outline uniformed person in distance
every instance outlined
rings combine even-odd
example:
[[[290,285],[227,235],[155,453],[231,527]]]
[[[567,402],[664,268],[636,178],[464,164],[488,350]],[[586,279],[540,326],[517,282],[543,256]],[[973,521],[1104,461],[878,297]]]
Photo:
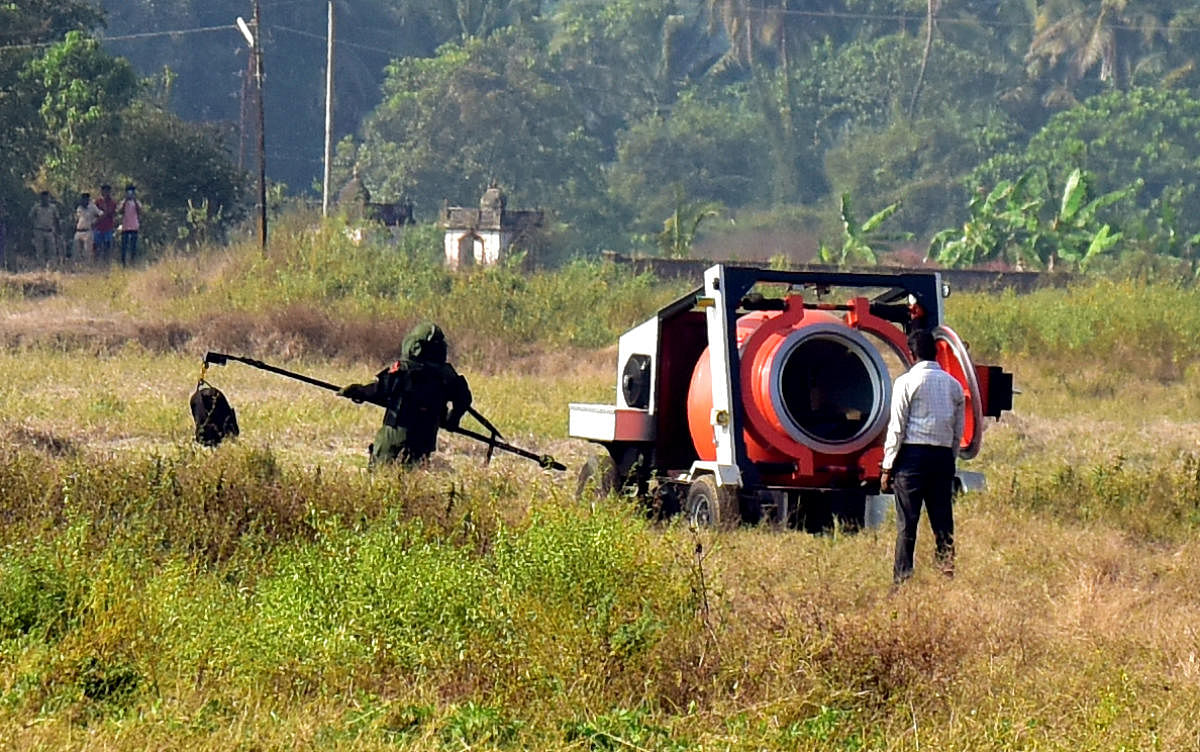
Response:
[[[472,397],[467,381],[447,362],[447,344],[443,331],[434,323],[424,323],[415,327],[403,341],[402,358],[378,373],[373,383],[347,385],[337,393],[358,402],[366,401],[384,406],[387,413],[370,449],[370,466],[398,461],[408,465],[418,463],[435,451],[439,427],[455,428],[471,405]]]

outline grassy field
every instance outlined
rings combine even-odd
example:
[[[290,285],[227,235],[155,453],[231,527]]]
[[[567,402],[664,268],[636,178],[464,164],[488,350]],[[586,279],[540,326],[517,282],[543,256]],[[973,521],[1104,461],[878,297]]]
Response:
[[[566,402],[611,400],[615,336],[682,289],[588,263],[529,275],[512,268],[452,276],[435,267],[420,232],[397,247],[353,246],[336,227],[314,229],[298,218],[281,225],[269,260],[244,246],[167,260],[141,271],[13,278],[0,285],[0,382],[0,748],[11,749],[1133,750],[1195,749],[1200,743],[1200,545],[1200,386],[1193,291],[1168,284],[1108,281],[1023,297],[955,294],[948,313],[980,359],[1004,363],[1022,388],[1014,413],[989,427],[982,456],[967,467],[988,473],[989,490],[959,503],[960,568],[953,582],[934,575],[928,530],[922,530],[916,579],[894,595],[890,591],[891,528],[825,538],[758,527],[720,534],[648,522],[619,501],[584,506],[573,499],[574,477],[501,455],[485,468],[481,447],[452,436],[426,470],[366,473],[364,451],[380,416],[321,391],[234,363],[207,373],[237,407],[244,435],[214,451],[193,446],[187,400],[209,347],[259,357],[332,382],[363,381],[394,354],[406,326],[429,313],[449,330],[454,361],[470,379],[477,405],[511,440],[578,466],[589,447],[566,438]]]

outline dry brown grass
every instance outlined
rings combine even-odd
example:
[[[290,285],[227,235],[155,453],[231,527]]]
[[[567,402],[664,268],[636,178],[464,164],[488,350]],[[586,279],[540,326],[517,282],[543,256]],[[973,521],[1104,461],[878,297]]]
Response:
[[[401,356],[402,337],[417,321],[396,321],[358,315],[342,317],[312,306],[298,304],[263,312],[210,312],[191,320],[162,320],[91,306],[84,308],[60,300],[34,305],[12,306],[0,322],[0,344],[10,350],[47,349],[86,353],[93,356],[114,356],[131,344],[161,354],[191,354],[198,358],[210,350],[245,355],[269,361],[331,361],[346,364],[384,364]],[[492,375],[517,372],[559,373],[612,367],[607,361],[616,353],[537,343],[513,343],[465,332],[452,333],[452,359],[462,367]]]
[[[0,297],[27,299],[38,299],[56,295],[60,290],[60,284],[57,276],[49,273],[34,272],[20,274],[0,273]]]
[[[780,726],[817,715],[821,705],[849,710],[844,727],[827,739],[878,738],[879,749],[1002,749],[1080,744],[1085,748],[1190,748],[1195,730],[1183,720],[1200,712],[1197,666],[1199,606],[1193,596],[1200,570],[1194,542],[1165,546],[1131,542],[1120,531],[1067,527],[1045,517],[1030,517],[992,506],[986,496],[959,509],[960,565],[954,581],[933,573],[927,529],[919,551],[918,578],[894,594],[889,591],[890,531],[837,540],[747,531],[719,539],[710,565],[719,575],[723,667],[707,698],[714,708],[768,708]],[[1117,739],[1115,747],[1098,742]]]
[[[494,703],[524,725],[506,742],[480,742],[475,748],[822,750],[1198,749],[1195,718],[1200,717],[1200,555],[1187,505],[1196,492],[1186,461],[1200,452],[1200,368],[1172,357],[1119,368],[1041,355],[1004,358],[1022,390],[1013,413],[989,429],[982,457],[966,467],[987,471],[992,488],[958,505],[959,568],[953,581],[934,573],[927,527],[920,531],[917,578],[890,593],[891,528],[823,538],[760,527],[719,534],[627,521],[634,545],[673,557],[676,586],[700,588],[693,551],[699,542],[710,611],[688,611],[633,664],[616,658],[574,663],[561,643],[562,632],[595,617],[528,607],[545,629],[489,664],[457,663],[423,674],[405,672],[383,657],[354,668],[297,661],[254,670],[222,660],[223,582],[250,587],[287,553],[302,552],[342,522],[364,536],[393,525],[418,524],[430,540],[486,555],[502,530],[527,530],[544,510],[568,508],[571,479],[501,455],[485,470],[479,445],[447,436],[435,461],[418,473],[366,476],[363,449],[377,426],[377,413],[235,364],[209,373],[237,406],[245,433],[238,445],[203,455],[188,447],[190,423],[184,408],[202,351],[217,348],[262,357],[330,381],[364,380],[393,353],[405,324],[306,306],[159,318],[112,302],[100,290],[81,303],[78,295],[6,301],[0,339],[10,346],[0,377],[16,387],[0,395],[0,457],[28,460],[6,478],[0,513],[7,552],[44,539],[99,570],[90,619],[60,644],[0,644],[0,736],[12,749],[458,748],[446,732],[474,704]],[[507,342],[459,333],[454,360],[471,379],[478,405],[517,443],[553,453],[574,468],[591,447],[565,438],[566,401],[611,400],[615,352]],[[53,689],[80,683],[89,666],[81,657],[95,657],[115,671],[129,664],[148,680],[124,712],[85,699],[53,706]],[[131,282],[149,309],[194,294],[209,278],[188,276],[185,265]],[[169,648],[184,656],[209,649],[190,674],[153,657]],[[174,462],[183,502],[172,504],[154,457]],[[127,488],[119,503],[78,484],[93,477]],[[566,730],[585,722],[616,732],[585,738]],[[172,600],[182,602],[183,627],[159,613]],[[121,525],[140,514],[137,537]]]

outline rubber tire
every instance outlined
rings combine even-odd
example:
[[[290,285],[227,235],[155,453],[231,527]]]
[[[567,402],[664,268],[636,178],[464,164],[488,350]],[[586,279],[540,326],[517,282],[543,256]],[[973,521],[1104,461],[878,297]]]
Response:
[[[580,500],[594,501],[606,498],[612,494],[619,486],[619,479],[616,466],[610,455],[606,453],[591,453],[581,467],[577,477],[576,498]]]
[[[740,507],[736,488],[728,486],[718,486],[712,476],[706,475],[695,480],[689,487],[685,504],[685,510],[689,524],[699,527],[709,527],[722,530],[731,530],[741,523]]]

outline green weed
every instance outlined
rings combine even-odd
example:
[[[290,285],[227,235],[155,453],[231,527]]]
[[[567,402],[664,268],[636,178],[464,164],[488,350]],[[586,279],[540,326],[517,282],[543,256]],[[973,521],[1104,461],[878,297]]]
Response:
[[[1015,472],[1007,479],[999,479],[1000,503],[1084,524],[1101,523],[1116,526],[1130,534],[1149,541],[1180,540],[1192,536],[1200,526],[1200,460],[1194,455],[1189,454],[1173,458],[1163,458],[1149,465],[1130,465],[1122,455],[1084,467],[1062,463],[1040,472],[1031,471]]]
[[[585,749],[601,752],[615,752],[619,750],[637,749],[674,750],[678,751],[690,749],[692,745],[684,741],[672,739],[669,729],[657,724],[650,713],[636,709],[618,709],[567,724],[564,739],[570,744],[583,744]]]

